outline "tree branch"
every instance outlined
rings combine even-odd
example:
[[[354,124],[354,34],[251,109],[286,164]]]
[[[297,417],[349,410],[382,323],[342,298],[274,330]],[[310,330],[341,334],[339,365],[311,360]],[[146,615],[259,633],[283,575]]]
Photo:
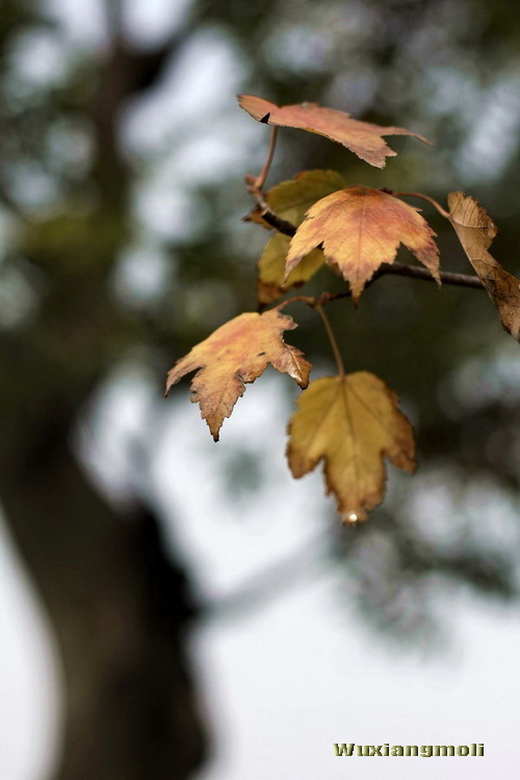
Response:
[[[388,274],[398,275],[430,282],[437,282],[428,269],[417,266],[401,263],[388,264],[384,263],[378,269],[370,281],[374,281],[381,276]],[[474,275],[451,272],[439,271],[440,279],[443,284],[467,287],[475,289],[485,289],[479,277]]]

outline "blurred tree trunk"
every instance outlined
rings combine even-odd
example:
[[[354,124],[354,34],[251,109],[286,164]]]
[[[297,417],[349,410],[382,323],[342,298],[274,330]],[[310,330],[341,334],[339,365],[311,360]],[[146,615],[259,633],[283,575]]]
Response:
[[[57,777],[63,780],[174,780],[187,777],[202,760],[205,752],[204,732],[185,652],[186,625],[192,613],[182,573],[167,561],[162,551],[155,518],[141,506],[124,519],[106,505],[88,483],[63,440],[45,452],[45,460],[1,465],[0,491],[10,525],[29,568],[39,588],[57,635],[65,677],[65,727],[63,761]]]
[[[156,519],[147,508],[138,505],[124,517],[104,501],[81,472],[70,445],[71,435],[83,406],[128,345],[143,341],[136,325],[113,301],[109,283],[116,260],[129,239],[128,210],[132,178],[118,146],[118,124],[123,105],[130,96],[154,83],[166,58],[175,50],[177,40],[153,54],[132,52],[123,42],[116,13],[110,53],[100,71],[94,72],[78,110],[87,116],[92,126],[95,152],[92,169],[77,203],[71,201],[60,213],[37,223],[21,221],[19,245],[40,293],[36,314],[20,327],[0,335],[0,495],[12,533],[43,598],[57,636],[65,678],[65,729],[62,761],[57,777],[61,780],[175,780],[188,777],[205,757],[205,733],[186,655],[185,641],[192,610],[183,573],[169,562],[163,553]]]

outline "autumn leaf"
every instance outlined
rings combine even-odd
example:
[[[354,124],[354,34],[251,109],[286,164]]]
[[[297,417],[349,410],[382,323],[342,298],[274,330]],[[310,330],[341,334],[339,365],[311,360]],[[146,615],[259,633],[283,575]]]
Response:
[[[292,179],[280,183],[271,188],[264,194],[264,198],[272,211],[278,216],[294,225],[300,224],[304,217],[307,210],[318,200],[345,186],[345,180],[340,174],[332,170],[318,170],[307,170],[298,174]],[[262,224],[270,230],[273,226],[262,220],[261,210],[258,206],[244,219]]]
[[[289,238],[278,233],[270,238],[258,261],[257,293],[258,301],[263,304],[268,304],[279,299],[285,292],[291,288],[300,286],[313,276],[325,263],[325,258],[322,251],[317,249],[306,255],[284,282],[284,275],[285,263],[290,243]]]
[[[298,410],[291,419],[288,430],[290,437],[287,453],[290,468],[294,477],[299,478],[308,473],[323,459],[327,493],[335,494],[339,513],[345,523],[366,519],[366,513],[381,502],[384,494],[386,475],[384,458],[388,457],[395,465],[409,473],[415,470],[415,447],[412,427],[406,417],[397,409],[398,399],[391,389],[372,373],[357,372],[341,377],[326,377],[313,381],[297,400]]]
[[[254,118],[259,121],[270,125],[303,129],[326,137],[343,145],[367,163],[379,168],[385,167],[387,157],[396,156],[396,152],[389,147],[382,137],[388,135],[409,135],[429,144],[428,140],[422,136],[400,127],[387,127],[352,119],[348,113],[323,107],[313,103],[296,104],[280,107],[265,99],[251,95],[238,95],[239,105]]]
[[[495,260],[487,250],[498,230],[486,212],[474,198],[461,192],[454,192],[448,194],[448,203],[450,214],[450,219],[465,252],[487,291],[490,298],[497,310],[504,329],[520,342],[520,280],[506,271],[499,262]]]
[[[285,281],[285,263],[289,247],[289,238],[277,232],[269,240],[259,260],[258,267],[257,293],[260,302],[266,304],[278,299],[289,289],[304,283],[324,264],[325,260],[322,250],[314,250],[303,259]],[[295,225],[301,224],[307,209],[318,200],[344,186],[345,182],[338,172],[327,170],[314,170],[301,173],[291,180],[279,184],[269,190],[264,197],[271,210],[283,219]],[[262,221],[260,208],[255,208],[246,219],[270,226]]]
[[[219,439],[219,431],[225,418],[230,416],[237,400],[245,391],[245,383],[251,383],[262,374],[269,363],[282,373],[287,373],[303,388],[307,387],[310,367],[300,350],[285,343],[282,337],[283,331],[294,329],[297,325],[290,316],[284,315],[275,309],[262,314],[244,313],[224,324],[177,362],[167,375],[166,396],[173,385],[185,375],[199,368],[191,383],[192,401],[200,404],[201,416],[206,420],[215,441]]]
[[[438,249],[434,239],[435,234],[416,208],[394,196],[379,190],[357,186],[337,191],[317,202],[308,210],[305,218],[291,241],[285,269],[287,278],[303,257],[315,248],[321,245],[327,261],[338,268],[343,277],[350,283],[353,300],[357,302],[365,285],[382,263],[392,263],[396,256],[399,244],[403,243],[431,272],[435,279],[440,283]]]

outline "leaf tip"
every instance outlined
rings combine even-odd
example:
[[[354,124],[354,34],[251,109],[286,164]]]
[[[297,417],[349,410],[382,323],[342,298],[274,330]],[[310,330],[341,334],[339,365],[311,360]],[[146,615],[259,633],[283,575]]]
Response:
[[[180,377],[176,375],[175,366],[167,373],[167,375],[164,396],[164,398],[167,398],[174,384],[178,381]]]

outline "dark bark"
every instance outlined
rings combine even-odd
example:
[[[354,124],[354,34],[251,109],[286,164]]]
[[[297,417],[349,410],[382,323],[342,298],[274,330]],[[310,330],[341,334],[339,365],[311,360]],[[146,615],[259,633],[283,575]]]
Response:
[[[185,649],[186,634],[193,611],[184,573],[168,561],[162,549],[156,517],[144,507],[137,507],[125,517],[120,516],[92,489],[63,440],[46,450],[45,461],[29,459],[24,470],[19,460],[11,468],[4,461],[0,476],[0,492],[11,527],[26,562],[38,586],[56,632],[65,676],[66,725],[63,760],[58,776],[64,780],[142,780],[174,780],[184,778],[202,761],[205,751],[204,733]]]
[[[186,779],[204,758],[207,741],[185,646],[193,611],[183,570],[168,560],[161,543],[157,519],[146,506],[120,512],[104,500],[83,473],[70,447],[71,433],[87,401],[128,345],[147,342],[135,321],[117,307],[110,290],[111,272],[128,239],[128,206],[131,190],[131,174],[119,148],[119,116],[127,99],[157,78],[168,55],[167,46],[156,52],[141,54],[126,47],[119,30],[114,30],[112,49],[103,65],[94,64],[83,104],[72,103],[91,122],[95,152],[92,169],[83,182],[90,206],[86,211],[80,186],[78,207],[72,201],[62,212],[36,223],[24,219],[20,221],[19,250],[39,301],[34,314],[16,330],[0,333],[0,495],[11,530],[45,605],[56,634],[64,675],[64,750],[57,776],[59,780],[175,780]]]

